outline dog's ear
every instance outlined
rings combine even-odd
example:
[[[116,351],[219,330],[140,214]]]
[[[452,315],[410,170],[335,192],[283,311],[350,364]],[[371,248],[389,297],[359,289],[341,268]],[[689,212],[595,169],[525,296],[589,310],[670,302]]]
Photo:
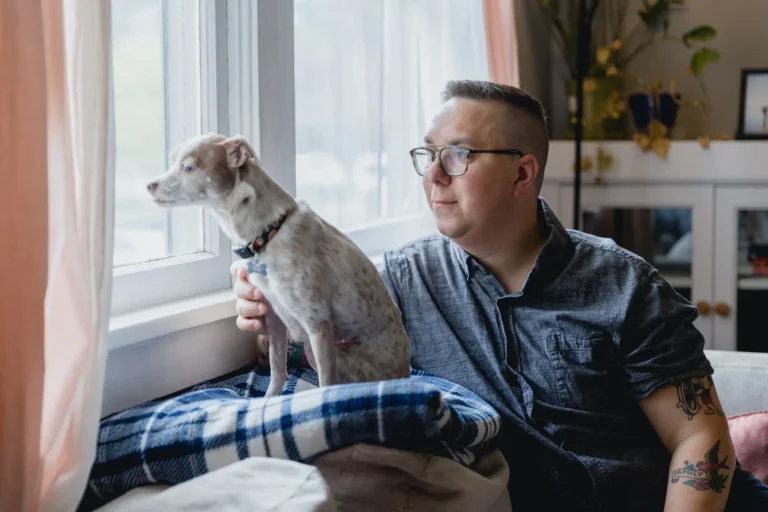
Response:
[[[243,166],[251,158],[256,159],[255,151],[245,138],[239,134],[219,143],[225,149],[226,157],[227,167],[231,169],[237,169]]]

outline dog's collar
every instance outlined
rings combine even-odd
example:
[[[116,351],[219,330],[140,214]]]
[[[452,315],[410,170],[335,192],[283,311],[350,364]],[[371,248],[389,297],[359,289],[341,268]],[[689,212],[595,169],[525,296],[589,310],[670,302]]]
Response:
[[[244,259],[250,258],[255,256],[259,253],[264,250],[268,243],[277,233],[291,212],[290,209],[278,219],[270,224],[259,236],[247,244],[232,249],[239,256]]]

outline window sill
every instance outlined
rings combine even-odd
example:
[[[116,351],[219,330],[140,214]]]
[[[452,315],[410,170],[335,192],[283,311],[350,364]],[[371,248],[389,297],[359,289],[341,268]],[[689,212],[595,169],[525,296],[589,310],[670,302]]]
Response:
[[[110,350],[140,343],[170,334],[228,318],[236,317],[235,306],[236,301],[231,288],[215,292],[113,316],[110,321],[108,346]],[[377,265],[383,263],[383,254],[370,256],[371,261]]]
[[[113,316],[110,321],[108,346],[110,350],[139,343],[166,335],[235,316],[235,299],[231,287],[227,289],[215,292]]]

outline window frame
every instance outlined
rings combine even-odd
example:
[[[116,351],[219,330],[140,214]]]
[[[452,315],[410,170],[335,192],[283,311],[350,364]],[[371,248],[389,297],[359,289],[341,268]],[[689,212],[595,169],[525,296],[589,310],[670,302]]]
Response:
[[[226,71],[226,48],[222,48],[216,34],[221,32],[216,26],[226,22],[226,11],[216,5],[215,0],[170,1],[163,0],[164,73],[167,147],[169,153],[177,142],[202,131],[215,131],[226,133],[228,107],[226,93],[228,87]],[[224,289],[230,285],[229,274],[231,243],[210,214],[202,212],[203,251],[113,268],[112,316],[124,314]],[[169,209],[165,228],[183,232],[183,220],[190,217],[187,211]],[[186,105],[198,103],[198,89],[200,109],[199,127],[197,113],[191,114]],[[200,48],[192,57],[183,48]],[[190,59],[199,56],[199,65]],[[197,225],[193,235],[199,234]]]
[[[201,78],[201,96],[203,100],[203,128],[229,135],[241,134],[250,141],[269,175],[292,196],[296,195],[296,169],[293,1],[255,2],[248,0],[196,0],[200,6]],[[239,258],[231,251],[232,244],[211,216],[205,213],[206,252],[114,269],[111,344],[112,349],[236,315],[229,266]],[[363,226],[343,230],[373,261],[379,261],[384,252],[436,231],[430,211],[383,219]]]

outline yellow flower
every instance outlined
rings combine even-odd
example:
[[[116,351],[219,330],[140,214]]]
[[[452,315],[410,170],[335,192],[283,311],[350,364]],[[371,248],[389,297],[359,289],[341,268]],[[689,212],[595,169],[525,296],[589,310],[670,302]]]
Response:
[[[601,146],[598,149],[597,155],[598,171],[601,172],[608,170],[612,167],[613,163],[613,156],[609,153],[605,151]]]
[[[611,66],[607,68],[606,73],[607,76],[614,76],[618,74],[618,70],[615,66],[611,65]]]
[[[591,79],[585,79],[583,85],[583,91],[586,92],[592,92],[596,90],[597,90],[597,83],[595,80]]]
[[[622,44],[621,40],[617,39],[613,41],[613,42],[610,46],[611,50],[616,51],[620,50],[622,45]]]
[[[671,140],[667,138],[660,138],[653,141],[652,146],[654,151],[659,158],[666,158],[670,148],[671,144]]]
[[[652,120],[649,125],[649,135],[652,140],[664,138],[667,134],[667,127],[657,120]]]
[[[643,151],[650,149],[651,144],[651,140],[648,135],[636,133],[633,137],[635,141]]]
[[[606,63],[610,55],[610,49],[606,47],[602,47],[597,50],[596,55],[598,63],[602,64]]]
[[[583,172],[592,170],[593,164],[592,159],[588,156],[582,156],[581,165],[581,171]],[[575,163],[571,165],[571,171],[575,171]]]

